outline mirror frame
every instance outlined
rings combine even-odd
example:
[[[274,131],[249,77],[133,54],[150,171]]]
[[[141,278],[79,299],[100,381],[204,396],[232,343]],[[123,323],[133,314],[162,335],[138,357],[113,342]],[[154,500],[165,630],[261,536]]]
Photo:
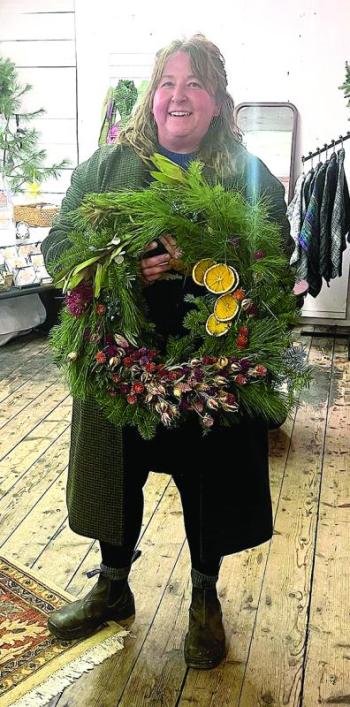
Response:
[[[295,165],[296,145],[298,121],[298,111],[295,105],[289,102],[242,102],[235,107],[234,114],[235,122],[238,128],[238,115],[240,110],[244,108],[251,107],[286,107],[291,110],[293,115],[292,132],[289,178],[288,199],[288,205],[293,197],[295,182]],[[242,130],[243,137],[244,139],[244,134]],[[275,175],[278,180],[277,175]]]

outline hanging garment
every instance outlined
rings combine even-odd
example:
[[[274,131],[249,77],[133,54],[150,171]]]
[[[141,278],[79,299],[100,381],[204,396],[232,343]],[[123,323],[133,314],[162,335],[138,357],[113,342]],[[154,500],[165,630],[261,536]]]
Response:
[[[344,224],[345,234],[347,234],[347,239],[350,244],[350,197],[348,185],[347,180],[345,175],[344,177],[344,208],[345,220]]]
[[[321,206],[320,215],[320,240],[319,267],[320,275],[324,278],[328,285],[331,278],[331,222],[337,183],[338,173],[338,166],[336,153],[334,151],[328,161]]]
[[[296,183],[294,196],[287,209],[287,214],[291,228],[291,236],[296,244],[290,260],[290,264],[296,263],[300,258],[301,247],[299,241],[299,236],[302,223],[302,204],[303,188],[305,180],[305,174],[303,173],[298,178]]]
[[[312,186],[315,174],[313,166],[306,175],[301,188],[301,222],[298,237],[298,242],[301,228],[306,214],[312,189]],[[299,257],[297,263],[296,282],[307,281],[308,273],[308,260],[306,251],[301,248],[300,241],[298,251]]]
[[[316,230],[319,223],[319,208],[318,199],[323,191],[323,188],[326,164],[319,162],[316,166],[310,179],[304,186],[304,190],[303,195],[307,206],[299,237],[299,242],[301,246],[305,251],[309,251],[310,242]],[[324,175],[319,182],[318,178],[320,173]]]
[[[344,169],[345,150],[342,148],[337,152],[338,174],[337,183],[333,209],[331,220],[331,277],[334,278],[342,275],[342,254],[346,247],[346,234],[348,233],[350,225],[349,220],[349,209],[350,211],[349,194]]]
[[[293,290],[296,295],[306,294],[308,289],[307,278],[308,267],[307,262],[307,254],[301,247],[299,240],[300,231],[302,226],[307,209],[309,199],[308,194],[310,189],[310,185],[314,175],[313,167],[306,175],[303,172],[298,179],[295,188],[295,193],[292,202],[288,205],[287,213],[291,229],[291,235],[295,243],[295,247],[291,257],[290,263],[297,265],[296,274],[296,282]]]
[[[311,195],[304,221],[300,232],[299,241],[302,248],[306,253],[307,257],[307,273],[305,278],[309,285],[309,292],[314,298],[318,295],[322,287],[322,278],[319,271],[319,256],[320,234],[320,211],[322,200],[325,179],[328,163],[317,164],[311,185],[313,186]]]
[[[312,187],[315,171],[313,167],[312,167],[305,177],[305,179],[302,190],[302,220],[304,219],[308,206],[310,198],[312,191]]]
[[[297,265],[296,274],[296,282],[293,291],[297,294],[306,294],[308,287],[307,281],[308,267],[307,255],[300,245],[299,238],[300,232],[306,213],[309,200],[309,196],[310,187],[315,172],[313,168],[305,175],[303,172],[299,177],[295,186],[295,193],[293,198],[287,209],[287,214],[291,229],[291,235],[295,243],[295,247],[291,257],[290,263]]]

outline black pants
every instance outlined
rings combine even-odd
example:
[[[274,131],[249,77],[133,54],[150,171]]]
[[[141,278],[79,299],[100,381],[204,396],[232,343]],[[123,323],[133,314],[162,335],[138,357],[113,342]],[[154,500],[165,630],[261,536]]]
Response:
[[[174,480],[180,494],[183,510],[185,529],[191,557],[192,567],[201,572],[208,575],[214,575],[218,574],[221,558],[216,556],[207,556],[204,561],[201,556],[200,547],[200,497],[196,475],[190,471],[183,473],[179,472],[173,475]],[[134,472],[126,481],[125,498],[126,511],[125,516],[127,520],[125,536],[125,543],[123,547],[116,546],[100,541],[103,563],[111,567],[121,567],[128,566],[134,549],[140,534],[142,522],[144,503],[143,488],[149,473],[138,473]]]

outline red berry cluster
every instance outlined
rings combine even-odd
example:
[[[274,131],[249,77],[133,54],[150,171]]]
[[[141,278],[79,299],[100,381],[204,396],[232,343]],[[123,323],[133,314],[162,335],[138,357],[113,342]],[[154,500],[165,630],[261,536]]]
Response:
[[[137,394],[140,394],[144,392],[145,388],[145,386],[140,382],[135,382],[132,386],[132,391]]]
[[[105,304],[101,303],[97,303],[95,309],[96,313],[100,316],[104,314],[107,310],[107,308]]]
[[[100,364],[102,364],[106,363],[107,358],[105,353],[102,351],[98,351],[95,356],[95,360]]]
[[[243,300],[245,297],[245,290],[241,288],[240,288],[236,290],[235,291],[233,294],[234,299],[239,302],[243,301]]]
[[[242,326],[244,327],[240,327],[238,331],[238,335],[236,339],[236,343],[237,347],[242,349],[247,347],[246,346],[248,345],[249,331],[248,327]]]
[[[135,404],[139,401],[138,400],[137,396],[141,394],[145,391],[145,386],[140,382],[135,382],[135,383],[131,385],[131,391],[127,396],[127,400],[129,404]]]

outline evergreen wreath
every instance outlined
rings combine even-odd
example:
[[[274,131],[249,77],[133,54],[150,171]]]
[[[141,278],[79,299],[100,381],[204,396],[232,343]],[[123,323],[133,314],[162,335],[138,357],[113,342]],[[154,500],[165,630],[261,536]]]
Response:
[[[118,426],[134,424],[145,439],[153,438],[159,422],[168,427],[177,426],[190,415],[197,414],[205,432],[216,422],[227,425],[237,421],[242,414],[280,421],[294,407],[298,390],[309,382],[310,374],[302,347],[293,344],[291,326],[297,323],[299,315],[293,293],[293,275],[281,248],[279,227],[268,219],[268,199],[264,196],[251,205],[237,192],[226,191],[221,184],[209,185],[202,176],[203,164],[194,160],[186,171],[163,156],[156,154],[151,159],[157,170],[150,173],[154,179],[148,189],[86,195],[79,209],[71,214],[72,229],[68,236],[71,244],[55,264],[56,280],[66,294],[60,324],[52,330],[51,337],[57,362],[64,368],[72,395],[84,399],[92,396],[112,423]],[[147,310],[139,264],[148,244],[169,232],[176,238],[178,251],[172,263],[173,273],[164,277],[191,277],[203,290],[202,296],[186,295],[189,309],[184,319],[185,336],[169,336],[165,353],[161,355],[154,326],[147,318]]]

